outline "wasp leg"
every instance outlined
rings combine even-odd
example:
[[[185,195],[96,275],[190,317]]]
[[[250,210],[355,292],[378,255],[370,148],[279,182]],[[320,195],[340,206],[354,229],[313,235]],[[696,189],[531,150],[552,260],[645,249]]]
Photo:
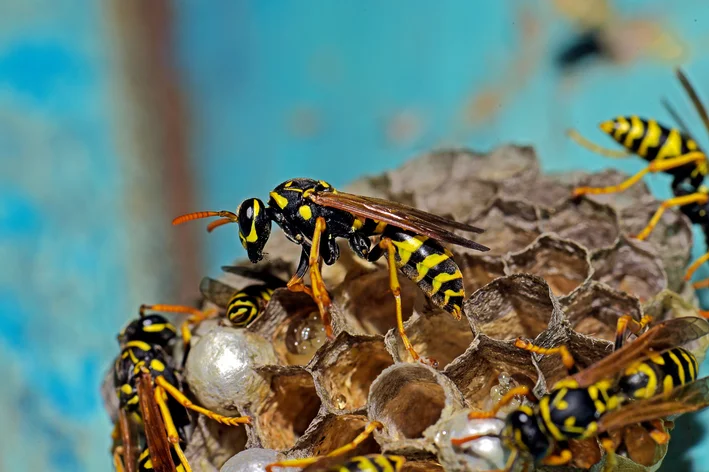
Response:
[[[652,421],[647,421],[640,424],[649,432],[649,433],[652,438],[656,444],[661,445],[667,444],[671,436],[664,429],[661,420],[654,420]]]
[[[310,272],[312,296],[318,306],[327,337],[332,340],[333,336],[330,313],[330,308],[332,303],[324,283],[320,269],[320,247],[321,237],[326,229],[326,220],[322,217],[317,217],[315,227],[312,238],[312,245],[310,249],[310,255],[308,263]]]
[[[303,244],[303,248],[297,269],[295,273],[287,283],[286,286],[290,291],[297,292],[303,292],[313,298],[312,290],[303,283],[303,279],[309,268],[309,259],[310,247]]]
[[[558,454],[552,454],[543,459],[542,464],[550,466],[560,466],[568,464],[572,458],[572,454],[569,448],[568,449],[568,444],[564,442],[559,443],[560,450]]]
[[[642,177],[648,173],[653,173],[662,172],[691,163],[706,160],[706,156],[700,152],[691,152],[687,154],[668,159],[658,160],[651,162],[649,166],[617,185],[605,187],[581,187],[575,188],[573,192],[574,196],[578,196],[586,194],[606,194],[622,192],[638,182]]]
[[[543,355],[549,355],[556,354],[560,355],[563,364],[569,373],[570,374],[578,372],[578,368],[573,357],[567,347],[564,344],[554,348],[544,348],[533,344],[519,337],[515,342],[516,347],[535,353]]]
[[[684,281],[689,281],[694,273],[701,265],[709,260],[709,252],[708,252],[693,262],[687,270],[684,277]],[[705,280],[693,284],[694,288],[703,288],[709,286],[709,282]]]
[[[185,472],[192,472],[186,457],[180,445],[180,438],[176,428],[167,404],[167,394],[165,389],[161,385],[157,385],[155,389],[155,399],[160,409],[164,422],[167,434],[168,440],[179,458]],[[163,379],[162,377],[158,377],[157,380]]]
[[[209,410],[193,404],[186,396],[170,383],[163,376],[158,376],[155,380],[156,384],[161,387],[171,396],[184,407],[202,414],[218,422],[226,425],[251,424],[251,420],[249,416],[241,417],[229,417],[218,414]]]
[[[604,472],[610,472],[615,470],[617,461],[615,455],[615,446],[613,441],[607,433],[601,433],[599,436],[599,440],[603,449],[607,454],[604,470]]]
[[[630,156],[633,154],[627,151],[606,149],[600,146],[583,137],[579,132],[574,129],[570,129],[566,131],[567,136],[583,147],[597,154],[611,158],[625,158]]]
[[[631,315],[623,315],[618,319],[616,331],[615,344],[614,350],[620,349],[624,343],[626,335],[628,331],[636,335],[646,326],[652,321],[652,317],[648,315],[643,315],[640,321],[634,320]]]
[[[324,456],[316,456],[308,458],[288,460],[281,461],[269,464],[266,467],[266,472],[272,472],[274,467],[305,467],[312,464],[325,457],[333,457],[341,455],[351,451],[357,447],[370,436],[374,430],[383,428],[383,424],[377,421],[372,421],[365,427],[364,431],[357,436],[349,443],[332,451]]]
[[[666,209],[675,206],[681,206],[693,203],[705,203],[709,200],[709,196],[705,193],[696,193],[688,195],[672,198],[662,203],[653,216],[647,225],[636,237],[636,239],[643,240],[647,238],[658,223]]]
[[[125,470],[123,463],[123,458],[124,450],[122,446],[116,446],[113,451],[113,459],[114,467],[116,472],[124,472]]]
[[[533,402],[537,402],[536,398],[527,386],[519,386],[509,390],[497,403],[490,411],[471,411],[468,416],[469,419],[477,419],[494,418],[501,408],[512,402],[516,396],[525,396]]]
[[[377,259],[381,254],[381,250],[386,251],[389,270],[390,285],[390,289],[395,299],[396,311],[397,329],[402,340],[403,345],[412,357],[414,362],[418,361],[436,367],[437,363],[434,359],[430,359],[422,357],[415,351],[405,331],[403,320],[403,312],[401,298],[401,289],[398,278],[396,260],[396,249],[390,238],[381,238],[377,246],[370,254],[368,260],[372,261]]]

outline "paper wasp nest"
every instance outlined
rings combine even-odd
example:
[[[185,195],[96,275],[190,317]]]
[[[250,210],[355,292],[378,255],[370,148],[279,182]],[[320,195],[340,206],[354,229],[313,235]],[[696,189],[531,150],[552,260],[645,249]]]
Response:
[[[192,349],[185,376],[195,400],[219,412],[251,415],[255,420],[238,447],[246,450],[230,459],[213,448],[215,443],[234,454],[234,439],[224,432],[230,428],[212,424],[201,429],[200,444],[212,444],[212,451],[192,467],[196,470],[248,471],[256,461],[272,461],[275,456],[293,458],[325,454],[353,439],[371,419],[385,425],[355,451],[355,455],[379,452],[403,454],[409,459],[404,470],[456,471],[493,469],[503,465],[499,442],[487,456],[472,444],[468,455],[451,449],[449,437],[485,430],[498,431],[501,423],[495,419],[472,425],[464,418],[467,410],[489,408],[510,385],[530,385],[539,394],[565,374],[558,357],[534,358],[512,344],[519,335],[545,345],[567,344],[582,368],[611,352],[617,317],[628,313],[638,319],[645,310],[660,320],[693,312],[694,294],[682,281],[683,270],[689,262],[692,237],[689,221],[674,210],[667,211],[647,243],[630,239],[646,224],[658,204],[641,182],[625,193],[571,200],[571,188],[576,185],[608,185],[624,179],[620,173],[542,175],[534,151],[528,147],[505,146],[485,155],[463,150],[435,152],[416,159],[384,175],[359,180],[343,190],[407,203],[428,211],[473,223],[487,231],[475,239],[491,248],[488,254],[450,247],[464,274],[467,297],[461,322],[431,305],[415,285],[400,275],[407,331],[418,353],[438,360],[438,369],[412,363],[395,330],[395,313],[385,263],[371,264],[358,260],[344,244],[339,262],[324,269],[325,281],[333,298],[334,341],[326,342],[315,304],[305,295],[278,289],[264,315],[239,335],[234,328],[213,324],[202,329],[202,337]],[[625,471],[656,470],[666,451],[636,431],[622,432],[619,462]],[[273,234],[264,268],[286,279],[294,269],[301,250],[278,234]],[[250,338],[259,338],[236,373],[222,372],[209,365]],[[599,461],[602,453],[594,440],[573,445],[574,466],[586,468]],[[228,273],[220,279],[238,289],[250,282]]]

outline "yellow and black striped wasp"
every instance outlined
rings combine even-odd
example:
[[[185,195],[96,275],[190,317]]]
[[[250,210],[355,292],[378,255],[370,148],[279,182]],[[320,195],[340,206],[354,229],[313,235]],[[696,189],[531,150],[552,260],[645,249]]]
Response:
[[[693,188],[698,188],[709,172],[706,156],[676,114],[672,113],[679,120],[680,128],[667,128],[653,119],[643,119],[634,115],[625,117],[621,116],[601,123],[600,128],[623,147],[626,151],[618,151],[603,148],[585,139],[576,130],[569,130],[568,135],[583,147],[607,157],[618,158],[636,155],[649,162],[649,166],[618,185],[603,187],[579,187],[574,189],[574,195],[615,193],[623,191],[636,183],[647,173],[665,172],[673,176],[672,188],[677,189],[683,184],[688,184]],[[680,69],[676,69],[676,75],[700,115],[705,126],[709,129],[709,118],[696,92],[685,75]]]
[[[205,276],[200,283],[200,291],[205,298],[225,310],[225,318],[235,327],[242,328],[249,325],[263,313],[274,291],[278,288],[286,286],[286,282],[274,276],[262,271],[240,266],[223,266],[222,271],[257,280],[260,282],[249,285],[241,289],[237,289],[219,281]],[[190,315],[181,325],[180,330],[184,346],[184,359],[186,359],[190,347],[190,343],[194,326],[218,313],[214,310],[201,310],[195,307],[185,305],[163,304],[141,306],[141,311],[150,310],[168,313],[179,313]]]
[[[119,414],[118,429],[120,433],[121,445],[114,450],[114,463],[118,471],[127,470],[131,472],[135,470],[135,448],[142,446],[143,450],[137,460],[138,470],[191,471],[181,446],[186,440],[186,429],[190,424],[187,408],[227,425],[250,424],[249,417],[226,417],[193,404],[182,392],[170,352],[177,330],[167,319],[157,314],[146,314],[147,305],[140,308],[140,317],[128,324],[118,337],[121,351],[114,364],[114,384],[119,400]],[[135,425],[142,433],[136,442],[130,433],[135,430]]]
[[[405,333],[397,269],[416,283],[432,302],[459,319],[462,311],[462,303],[465,295],[462,274],[450,251],[442,246],[444,242],[486,252],[487,247],[453,233],[450,229],[479,233],[483,231],[479,228],[435,215],[404,205],[380,199],[339,192],[326,182],[303,178],[297,178],[282,183],[272,191],[267,205],[257,198],[246,199],[235,211],[203,211],[179,216],[172,221],[174,225],[201,218],[221,217],[208,226],[208,231],[228,223],[238,223],[239,237],[253,264],[263,259],[263,249],[270,236],[272,221],[280,226],[288,239],[302,247],[301,257],[296,272],[286,285],[289,289],[309,293],[317,303],[328,338],[333,336],[330,317],[331,300],[323,282],[319,265],[321,257],[326,265],[335,264],[340,254],[337,238],[347,239],[350,247],[359,257],[374,262],[385,254],[390,268],[390,286],[395,298],[398,331],[405,347],[414,360],[426,361],[417,354]],[[309,270],[312,288],[305,287],[302,279]],[[378,242],[372,247],[371,237],[379,237]]]
[[[371,435],[374,431],[383,427],[382,423],[375,421],[368,423],[364,430],[348,444],[334,450],[327,455],[298,459],[285,460],[269,464],[265,467],[265,472],[273,472],[275,468],[303,467],[303,472],[392,472],[398,472],[406,461],[403,456],[384,454],[374,454],[363,456],[357,456],[344,460],[339,457],[354,450]]]
[[[569,464],[573,457],[567,441],[597,438],[608,455],[607,463],[611,468],[615,461],[615,446],[608,433],[638,423],[649,428],[651,437],[659,444],[666,443],[670,436],[659,426],[659,420],[709,407],[709,376],[698,380],[698,363],[690,352],[678,346],[709,334],[709,321],[696,317],[679,318],[656,324],[630,343],[623,343],[627,331],[639,333],[650,320],[644,317],[639,323],[626,316],[619,319],[616,340],[617,349],[613,353],[584,370],[578,370],[568,349],[563,345],[556,348],[541,348],[521,339],[516,340],[517,347],[539,354],[559,354],[570,375],[556,383],[547,394],[538,399],[525,386],[513,388],[489,412],[472,412],[470,418],[492,417],[515,397],[522,395],[531,400],[533,406],[523,405],[508,415],[501,437],[511,452],[505,471],[511,471],[520,463],[533,463],[554,466]],[[479,435],[453,439],[453,445],[460,445],[483,436]]]

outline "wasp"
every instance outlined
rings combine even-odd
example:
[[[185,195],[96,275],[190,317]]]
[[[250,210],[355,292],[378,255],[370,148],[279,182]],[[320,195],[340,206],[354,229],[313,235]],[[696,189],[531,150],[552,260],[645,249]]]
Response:
[[[157,314],[145,315],[146,305],[140,308],[140,317],[128,324],[118,337],[121,351],[114,364],[114,383],[119,400],[119,426],[123,446],[114,450],[114,463],[119,471],[126,469],[130,472],[135,470],[134,454],[135,442],[130,436],[130,420],[142,426],[146,446],[138,459],[138,470],[156,470],[173,471],[178,470],[187,472],[191,470],[180,444],[186,442],[186,429],[190,423],[187,408],[227,425],[250,424],[250,417],[226,417],[193,404],[182,392],[180,382],[172,363],[169,349],[176,338],[177,329],[167,319]]]
[[[666,443],[670,437],[659,425],[660,419],[709,407],[709,376],[697,380],[698,366],[696,359],[690,352],[677,346],[709,334],[709,322],[703,318],[693,317],[679,318],[659,323],[647,330],[632,343],[623,343],[627,332],[638,333],[651,321],[646,316],[639,322],[626,315],[619,319],[616,335],[616,348],[613,353],[584,370],[578,370],[568,349],[563,345],[556,348],[541,348],[521,339],[516,340],[517,347],[539,354],[559,354],[570,375],[556,383],[547,394],[538,399],[524,386],[513,388],[489,412],[471,412],[470,418],[494,417],[501,408],[518,395],[526,396],[533,406],[523,405],[508,415],[501,436],[511,453],[505,470],[511,471],[521,462],[555,466],[567,464],[573,459],[567,441],[598,438],[608,457],[608,464],[614,464],[615,446],[608,432],[639,423],[649,428],[651,436],[658,444]],[[484,435],[452,439],[454,445],[460,445]]]
[[[404,330],[400,291],[397,269],[414,282],[434,304],[460,319],[465,295],[462,274],[451,253],[442,243],[449,243],[481,251],[488,251],[487,247],[453,233],[451,229],[477,233],[484,232],[480,228],[438,216],[404,205],[376,198],[361,196],[338,191],[325,181],[303,178],[285,181],[269,193],[268,205],[256,198],[247,199],[234,211],[203,211],[179,216],[172,221],[174,225],[201,218],[221,217],[208,225],[209,231],[228,223],[237,223],[239,227],[239,238],[253,264],[263,259],[263,250],[270,236],[272,221],[280,226],[287,238],[302,248],[300,260],[294,275],[286,284],[290,290],[307,292],[316,301],[328,338],[333,337],[330,315],[331,300],[323,281],[320,269],[320,258],[327,265],[333,265],[339,257],[340,250],[336,240],[342,238],[347,240],[352,251],[360,257],[373,263],[384,255],[389,265],[390,285],[396,304],[397,328],[406,349],[415,361],[434,362],[422,358],[416,353]],[[302,280],[309,270],[312,287],[306,287]],[[378,239],[372,247],[372,236]]]
[[[334,450],[326,455],[300,459],[285,460],[269,464],[265,467],[266,472],[272,472],[275,467],[283,468],[290,467],[304,467],[303,471],[350,472],[398,472],[406,461],[403,456],[383,454],[376,454],[364,456],[357,456],[343,462],[339,457],[354,450],[376,430],[382,428],[383,424],[377,421],[369,422],[364,430],[348,444]]]
[[[631,155],[636,155],[647,161],[650,165],[618,185],[597,188],[591,187],[579,187],[574,189],[574,196],[589,194],[606,194],[624,191],[636,183],[649,173],[665,172],[673,176],[672,188],[677,190],[684,182],[695,188],[699,187],[709,171],[706,155],[674,112],[671,112],[679,122],[681,128],[667,128],[653,119],[644,119],[637,116],[621,116],[601,123],[599,128],[626,149],[623,152],[603,148],[587,140],[574,130],[570,130],[567,134],[579,144],[596,153],[613,158],[622,158]],[[695,90],[682,70],[676,69],[676,75],[700,115],[705,126],[709,129],[709,117]]]

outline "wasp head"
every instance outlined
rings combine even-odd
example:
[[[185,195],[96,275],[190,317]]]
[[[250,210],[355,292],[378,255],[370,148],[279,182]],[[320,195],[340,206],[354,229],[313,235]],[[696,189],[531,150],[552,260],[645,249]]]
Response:
[[[260,199],[252,198],[244,201],[237,210],[238,221],[239,225],[239,237],[243,246],[246,250],[249,258],[252,263],[260,261],[263,257],[263,249],[270,236],[271,228],[271,219],[265,204]]]
[[[129,323],[118,336],[118,340],[121,346],[130,341],[142,341],[151,345],[157,345],[161,347],[166,347],[176,336],[176,328],[167,319],[160,315],[156,314],[151,314],[135,319]]]

